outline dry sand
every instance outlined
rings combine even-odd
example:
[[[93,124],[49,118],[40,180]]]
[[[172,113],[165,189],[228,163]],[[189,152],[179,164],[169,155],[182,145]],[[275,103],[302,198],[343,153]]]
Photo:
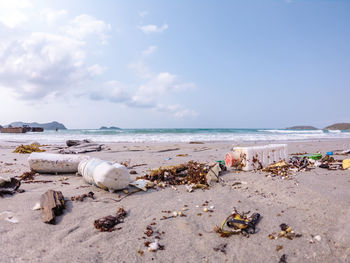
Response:
[[[119,202],[112,201],[126,195],[122,192],[110,193],[85,183],[81,177],[67,174],[69,185],[58,181],[63,175],[39,175],[36,180],[53,180],[53,183],[22,184],[21,188],[26,192],[0,198],[0,262],[278,262],[283,253],[287,255],[287,262],[350,262],[350,170],[342,171],[333,171],[317,168],[310,171],[297,173],[292,180],[286,180],[276,177],[266,177],[264,172],[226,172],[222,177],[224,183],[219,183],[207,190],[196,190],[189,194],[183,186],[135,193]],[[164,165],[179,164],[191,160],[210,162],[222,159],[231,146],[230,142],[220,143],[191,144],[183,143],[120,143],[110,145],[110,150],[89,154],[103,159],[120,162],[130,160],[131,165],[138,164],[147,164],[134,168],[141,176],[150,169]],[[40,195],[49,189],[58,190],[68,199],[72,196],[94,191],[96,200],[86,199],[82,202],[67,202],[67,207],[63,215],[58,217],[56,225],[44,224],[40,218],[40,211],[33,211],[32,207],[39,201]],[[259,212],[262,216],[257,232],[248,238],[240,235],[223,238],[213,231],[214,226],[220,224],[232,211],[234,207],[241,211]],[[0,175],[18,176],[29,169],[26,159],[28,155],[12,153],[16,144],[0,144]],[[350,148],[350,140],[334,140],[317,142],[288,142],[289,153],[344,150]],[[129,213],[124,223],[117,225],[122,228],[113,232],[100,232],[93,227],[94,220],[115,213],[122,205]],[[153,228],[162,232],[160,243],[166,249],[151,253],[144,245],[146,226],[155,221]],[[303,236],[292,240],[282,238],[275,240],[269,240],[268,235],[274,232],[279,233],[281,223],[286,223]],[[188,205],[187,217],[179,217],[161,221],[163,210],[180,211]],[[202,205],[207,200],[210,206],[215,206],[213,213],[204,213]],[[5,211],[11,212],[18,223],[12,223],[5,220]],[[226,253],[213,249],[221,244],[227,244]],[[313,235],[319,235],[321,239],[310,244]],[[349,156],[334,156],[339,159],[349,158]],[[284,246],[280,251],[275,251],[278,245]],[[178,154],[188,154],[188,157],[177,157]],[[233,182],[243,182],[243,184],[232,186]],[[144,251],[143,255],[138,254],[138,250]]]

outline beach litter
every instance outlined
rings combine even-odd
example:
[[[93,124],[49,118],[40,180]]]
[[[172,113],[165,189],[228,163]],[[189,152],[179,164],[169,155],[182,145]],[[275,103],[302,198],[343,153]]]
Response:
[[[117,224],[123,223],[127,215],[127,212],[126,212],[123,207],[119,208],[116,214],[116,216],[108,215],[110,216],[103,217],[94,221],[94,227],[100,231],[101,232],[111,232],[115,230],[116,230],[115,227]],[[122,228],[118,228],[119,231]]]
[[[239,170],[248,171],[261,169],[273,163],[278,162],[287,158],[287,144],[270,144],[268,145],[255,146],[243,147],[234,147],[232,151],[227,153],[225,157],[225,163],[227,167],[233,167]]]
[[[6,194],[11,195],[12,195],[16,193],[21,193],[25,191],[19,188],[21,184],[21,182],[17,179],[13,177],[11,178],[6,178],[0,177],[0,197],[4,197],[2,196]]]
[[[283,237],[289,239],[289,240],[293,240],[294,238],[298,238],[302,236],[302,234],[295,233],[290,226],[284,223],[283,223],[281,224],[280,225],[280,229],[281,229],[277,236],[276,235],[275,233],[270,234],[268,235],[269,239],[274,240],[278,239]]]
[[[89,192],[89,193],[76,196],[72,196],[70,199],[72,200],[70,201],[82,201],[80,202],[84,201],[85,197],[86,198],[96,199],[94,198],[94,194],[93,192]]]
[[[150,252],[155,252],[158,250],[164,250],[164,245],[159,244],[159,240],[161,239],[161,235],[165,233],[163,232],[157,231],[153,229],[153,225],[157,224],[154,222],[147,226],[146,225],[146,229],[144,233],[145,236],[147,236],[142,238],[146,239],[152,237],[155,233],[154,240],[153,242],[152,242],[148,240],[144,242],[144,246],[147,247]]]
[[[113,191],[120,190],[127,188],[130,182],[131,182],[130,175],[126,167],[118,163],[113,163],[95,158],[91,158],[80,162],[78,168],[78,173],[83,176],[84,180],[89,183],[102,189],[113,192]]]
[[[342,163],[342,167],[345,171],[345,169],[349,169],[350,167],[350,159],[346,159],[345,160],[344,159]]]
[[[217,226],[214,228],[215,232],[219,233],[221,237],[228,237],[234,234],[241,234],[245,236],[249,236],[249,234],[254,234],[256,231],[256,226],[260,220],[260,216],[261,217],[259,213],[254,213],[249,216],[250,212],[242,213],[238,212],[235,208],[233,212],[233,213],[226,218],[222,223],[220,227]]]
[[[31,170],[40,173],[50,174],[67,173],[76,173],[78,170],[79,163],[84,160],[89,159],[89,156],[81,155],[67,155],[48,153],[39,153],[35,152],[31,153],[28,159],[29,166]]]
[[[167,185],[189,185],[188,190],[190,193],[194,188],[199,188],[203,189],[208,187],[210,182],[218,180],[218,177],[222,169],[218,163],[212,171],[213,166],[206,164],[193,161],[189,161],[188,163],[178,165],[161,167],[157,169],[152,170],[150,174],[142,177],[142,179],[149,180],[157,184],[161,183],[165,183]]]
[[[151,188],[154,188],[155,184],[155,183],[149,180],[142,179],[138,179],[135,181],[130,183],[129,185],[133,186],[140,189],[144,191],[146,191]]]
[[[35,176],[38,176],[39,174],[33,171],[28,171],[30,172],[25,172],[18,178],[22,181],[33,181]]]
[[[276,163],[270,165],[262,169],[262,171],[267,172],[275,176],[288,176],[288,173],[289,175],[291,165],[287,163],[283,160]]]
[[[51,224],[55,224],[56,222],[56,216],[62,215],[65,208],[65,203],[63,194],[59,191],[49,190],[48,191],[41,195],[40,200],[41,213],[42,221],[45,223]]]
[[[40,144],[32,143],[34,144],[27,145],[23,145],[23,144],[17,147],[16,148],[13,152],[15,153],[26,154],[36,152],[45,152],[45,150],[39,148]]]

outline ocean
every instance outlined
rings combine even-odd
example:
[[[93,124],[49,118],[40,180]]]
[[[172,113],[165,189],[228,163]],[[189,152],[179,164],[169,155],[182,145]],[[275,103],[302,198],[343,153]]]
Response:
[[[267,141],[288,141],[311,140],[323,140],[345,138],[350,138],[350,131],[345,131],[335,130],[331,131],[323,130],[296,130],[274,129],[131,129],[109,130],[85,129],[68,129],[70,130],[48,131],[38,133],[12,134],[0,133],[0,142],[7,142],[27,143],[35,141],[42,144],[49,143],[56,143],[60,144],[69,139],[89,139],[98,142],[106,143],[115,142],[176,142],[205,141],[229,141],[239,143],[244,142]]]

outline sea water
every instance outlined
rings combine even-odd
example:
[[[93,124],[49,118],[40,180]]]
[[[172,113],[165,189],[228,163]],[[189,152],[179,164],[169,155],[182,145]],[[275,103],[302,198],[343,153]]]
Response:
[[[60,144],[69,139],[89,139],[96,142],[106,143],[111,142],[177,142],[206,141],[227,141],[239,143],[246,142],[251,142],[264,141],[268,142],[279,141],[318,140],[323,140],[339,138],[350,138],[350,131],[305,130],[266,129],[131,129],[109,130],[87,129],[68,129],[70,130],[46,131],[39,133],[12,134],[4,133],[0,133],[0,142],[9,142],[26,143],[36,141],[42,144],[47,143],[56,143]]]

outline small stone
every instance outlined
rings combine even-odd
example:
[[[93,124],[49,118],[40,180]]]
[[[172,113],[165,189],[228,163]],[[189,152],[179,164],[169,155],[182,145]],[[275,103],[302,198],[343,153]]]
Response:
[[[204,212],[208,212],[209,211],[207,207],[206,206],[203,210]]]
[[[319,242],[320,240],[321,242],[321,236],[320,235],[316,235],[315,237],[314,235],[314,239]]]

